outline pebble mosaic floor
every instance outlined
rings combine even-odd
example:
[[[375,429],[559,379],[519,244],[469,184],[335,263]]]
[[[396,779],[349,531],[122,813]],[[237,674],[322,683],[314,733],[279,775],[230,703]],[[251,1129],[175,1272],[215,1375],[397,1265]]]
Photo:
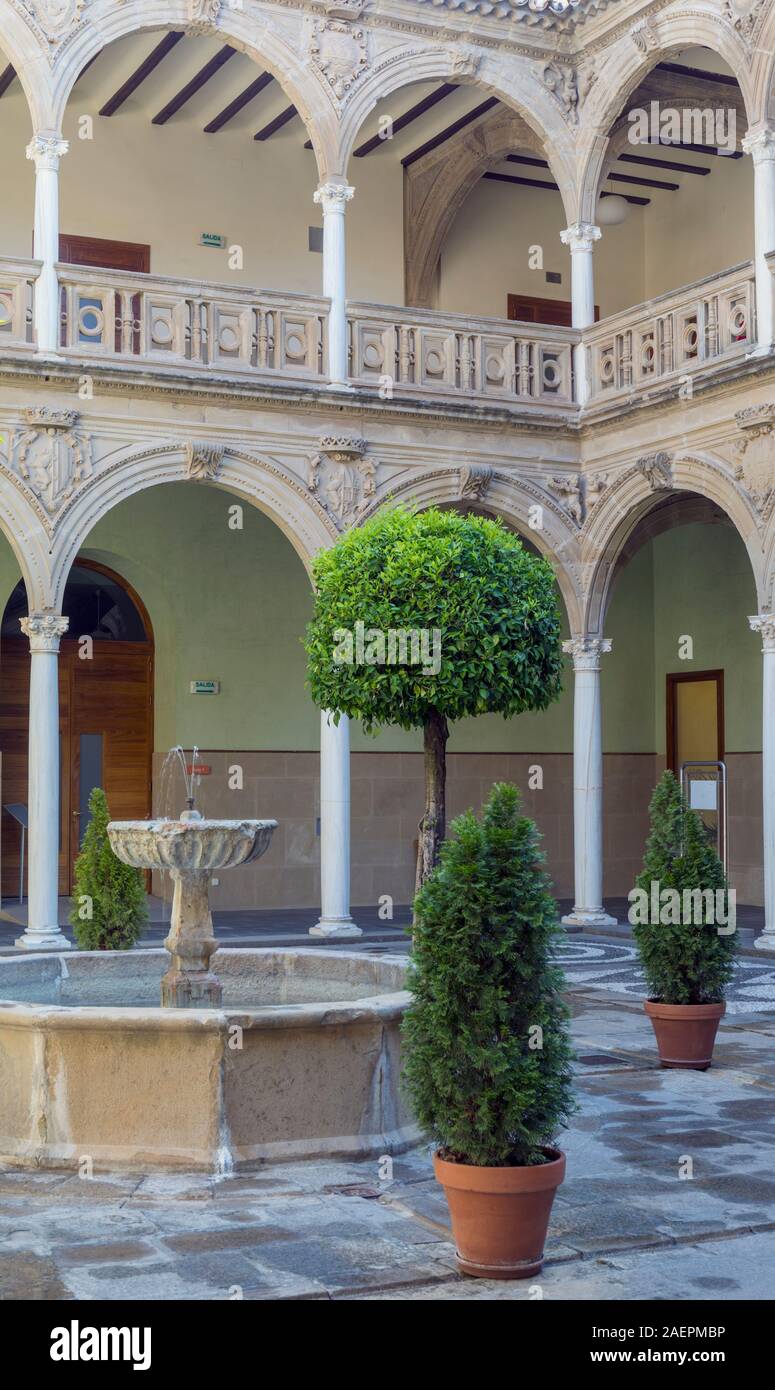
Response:
[[[603,990],[641,1000],[647,993],[634,946],[595,939],[574,938],[558,946],[558,959],[564,970],[569,986]],[[775,1007],[775,961],[740,957],[737,963],[736,972],[727,994],[727,1014],[769,1011]]]

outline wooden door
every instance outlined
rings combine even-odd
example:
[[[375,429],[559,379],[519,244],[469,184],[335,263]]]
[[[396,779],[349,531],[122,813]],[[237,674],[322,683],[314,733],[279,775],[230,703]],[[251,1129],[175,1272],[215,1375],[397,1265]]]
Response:
[[[572,327],[572,306],[570,301],[509,294],[507,301],[507,317],[511,320],[557,326]],[[595,322],[601,317],[599,306],[595,306]]]
[[[79,643],[71,638],[62,640],[59,661],[61,802],[60,819],[59,893],[71,892],[73,864],[78,851],[83,824],[82,803],[90,788],[82,785],[81,752],[84,738],[101,740],[100,774],[113,818],[145,818],[151,812],[151,765],[153,730],[153,643],[94,641],[91,660],[81,660]],[[5,638],[0,649],[0,748],[3,754],[2,805],[28,802],[28,737],[30,656],[26,638]],[[3,812],[2,896],[19,896],[20,838],[19,824]]]
[[[679,777],[682,764],[690,762],[722,761],[724,757],[724,714],[723,670],[674,674],[667,675],[667,764]]]
[[[63,655],[70,672],[70,714],[67,731],[69,776],[67,794],[69,821],[67,863],[61,866],[69,893],[72,882],[72,868],[88,823],[88,796],[94,785],[103,786],[113,819],[143,819],[151,814],[152,700],[152,655],[145,644],[126,642],[94,642],[91,659],[81,659],[77,641],[62,641]]]
[[[150,246],[89,236],[83,236],[61,233],[59,239],[59,259],[61,263],[145,273],[150,271]]]

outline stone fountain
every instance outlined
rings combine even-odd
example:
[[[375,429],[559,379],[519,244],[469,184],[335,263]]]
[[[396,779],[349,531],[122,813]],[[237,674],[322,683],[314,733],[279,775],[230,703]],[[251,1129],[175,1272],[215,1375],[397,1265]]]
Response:
[[[277,820],[205,820],[193,805],[193,796],[187,797],[187,807],[177,820],[119,821],[108,824],[108,835],[114,853],[125,863],[141,869],[169,870],[174,886],[170,933],[164,942],[172,961],[161,982],[161,1006],[176,1008],[219,1006],[222,1001],[222,985],[210,968],[210,959],[217,947],[209,904],[209,884],[213,873],[254,861],[268,850]]]
[[[401,1020],[410,998],[405,989],[406,958],[306,948],[217,949],[207,896],[212,873],[254,861],[269,848],[276,820],[219,820],[203,817],[194,805],[192,765],[178,748],[172,752],[186,775],[186,808],[178,818],[110,823],[107,833],[116,856],[136,868],[171,872],[174,888],[171,928],[163,950],[31,952],[0,958],[0,1165],[76,1168],[85,1153],[109,1169],[198,1168],[221,1176],[243,1166],[308,1157],[354,1157],[398,1152],[415,1142],[418,1134],[399,1091]]]

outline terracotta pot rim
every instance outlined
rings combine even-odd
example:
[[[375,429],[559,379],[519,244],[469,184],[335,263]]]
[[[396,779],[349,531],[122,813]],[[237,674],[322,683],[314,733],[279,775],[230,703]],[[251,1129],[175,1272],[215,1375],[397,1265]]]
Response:
[[[540,1165],[497,1167],[463,1164],[442,1159],[437,1152],[432,1155],[435,1175],[442,1186],[465,1191],[499,1193],[534,1192],[554,1188],[560,1185],[565,1177],[566,1159],[564,1152],[552,1146],[545,1146],[542,1151],[553,1156],[549,1162]]]
[[[644,1011],[651,1017],[670,1019],[698,1020],[720,1018],[725,1014],[726,1004],[724,1000],[714,1003],[692,1004],[671,1004],[656,1000],[646,999],[644,1003]]]

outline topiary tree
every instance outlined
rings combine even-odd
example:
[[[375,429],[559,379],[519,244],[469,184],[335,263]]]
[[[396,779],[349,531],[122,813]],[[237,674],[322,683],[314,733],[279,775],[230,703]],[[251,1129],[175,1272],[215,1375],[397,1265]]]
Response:
[[[423,729],[425,760],[425,811],[420,826],[417,865],[418,889],[435,866],[445,831],[445,792],[448,721],[494,711],[506,717],[547,707],[561,691],[559,616],[553,571],[547,562],[525,550],[520,540],[498,521],[432,509],[421,513],[398,507],[382,510],[366,523],[347,532],[332,548],[314,558],[315,612],[306,634],[309,685],[315,702],[323,709],[361,719],[368,732],[384,725]]]
[[[416,898],[409,986],[414,996],[403,1023],[404,1087],[420,1126],[436,1144],[443,1158],[483,1166],[531,1165],[543,1161],[542,1147],[550,1142],[573,1109],[571,1051],[565,1028],[566,1009],[561,1000],[562,972],[551,962],[551,948],[557,932],[556,912],[534,822],[520,814],[520,795],[514,785],[495,784],[480,822],[470,810],[453,821],[451,838],[442,845],[440,863]]]
[[[643,869],[637,878],[629,916],[651,999],[668,1004],[696,1004],[720,1002],[734,970],[737,939],[733,912],[730,919],[728,884],[722,865],[697,813],[689,808],[674,773],[666,771],[657,785],[650,804],[651,831],[646,846]]]
[[[140,871],[120,861],[111,848],[107,833],[110,816],[106,795],[102,788],[94,788],[89,798],[90,819],[75,866],[75,888],[70,918],[79,947],[86,950],[116,950],[131,948],[139,938],[148,915],[146,897]]]

